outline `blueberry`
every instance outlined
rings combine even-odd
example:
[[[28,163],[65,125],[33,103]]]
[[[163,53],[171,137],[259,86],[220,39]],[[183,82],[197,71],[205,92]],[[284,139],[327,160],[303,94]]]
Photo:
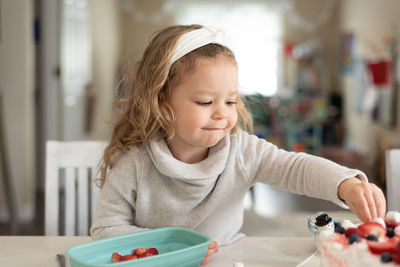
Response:
[[[392,257],[390,253],[389,252],[385,252],[381,254],[381,261],[384,262],[390,262],[392,261]]]
[[[394,229],[391,227],[387,227],[387,234],[385,234],[389,237],[393,237],[395,234]]]
[[[334,231],[337,233],[344,234],[345,230],[340,224],[338,225],[335,224]]]
[[[351,234],[348,240],[349,240],[349,244],[351,244],[355,242],[360,242],[361,240],[359,235],[354,233],[352,234]]]
[[[372,234],[370,235],[368,235],[366,239],[372,241],[378,241],[378,237]]]

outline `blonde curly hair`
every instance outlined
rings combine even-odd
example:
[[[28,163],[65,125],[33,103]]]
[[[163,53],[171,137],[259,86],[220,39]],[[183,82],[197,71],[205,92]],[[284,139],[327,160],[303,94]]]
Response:
[[[170,60],[178,39],[187,32],[204,27],[200,25],[178,25],[168,27],[160,31],[153,36],[143,54],[142,58],[137,62],[130,75],[126,76],[120,83],[120,89],[126,92],[124,96],[117,98],[114,102],[113,107],[116,117],[113,122],[114,126],[110,141],[104,152],[102,163],[105,170],[113,168],[121,153],[128,150],[130,145],[147,143],[159,132],[167,142],[175,135],[174,127],[175,113],[166,101],[170,88],[169,84],[173,81],[177,81],[186,72],[195,69],[197,59],[207,57],[214,58],[218,55],[224,55],[237,65],[235,57],[231,50],[218,44],[207,44],[185,55],[170,66]],[[239,128],[252,131],[252,118],[246,109],[242,100],[238,97],[236,104],[238,115],[238,122],[232,130],[233,133]],[[106,178],[106,172],[102,172],[104,177],[100,179],[102,185]]]

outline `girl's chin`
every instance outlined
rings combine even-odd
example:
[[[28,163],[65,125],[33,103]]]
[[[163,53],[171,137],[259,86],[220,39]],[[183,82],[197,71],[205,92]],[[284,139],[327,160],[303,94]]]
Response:
[[[210,147],[211,147],[215,145],[221,140],[224,138],[224,135],[220,135],[222,136],[216,136],[212,138],[210,138],[207,140],[206,141],[207,146]]]

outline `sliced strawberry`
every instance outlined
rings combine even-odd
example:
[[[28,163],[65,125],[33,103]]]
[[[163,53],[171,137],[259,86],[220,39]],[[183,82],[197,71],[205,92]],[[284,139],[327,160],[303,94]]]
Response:
[[[157,249],[155,248],[146,248],[146,253],[153,255],[158,255],[159,254]]]
[[[369,235],[374,235],[378,237],[382,237],[386,236],[386,229],[380,224],[376,222],[367,222],[369,223],[364,223],[358,226],[358,228],[362,233],[363,234],[362,237],[366,237]]]
[[[400,264],[400,254],[392,254],[392,257],[393,261]]]
[[[384,252],[395,253],[398,242],[395,240],[388,238],[390,239],[386,239],[383,241],[377,241],[379,242],[373,241],[368,241],[367,243],[370,251],[374,254],[381,254]]]
[[[139,257],[137,255],[129,254],[128,255],[124,255],[120,257],[120,261],[124,261],[136,259]]]
[[[344,233],[347,238],[349,238],[352,234],[356,234],[360,236],[360,237],[364,237],[364,234],[360,229],[356,228],[348,228]]]
[[[112,263],[115,263],[120,261],[121,255],[115,252],[112,254]]]
[[[385,222],[386,226],[389,227],[393,228],[393,230],[396,226],[400,225],[400,222],[397,222],[393,220],[390,220],[386,219]]]
[[[138,248],[136,249],[135,249],[133,254],[139,256],[137,257],[142,257],[140,256],[146,252],[146,249],[144,248]]]

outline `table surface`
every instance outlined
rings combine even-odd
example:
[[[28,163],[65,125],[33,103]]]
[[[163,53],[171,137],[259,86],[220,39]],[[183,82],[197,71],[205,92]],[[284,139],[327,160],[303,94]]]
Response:
[[[276,267],[283,266],[295,266],[304,262],[300,267],[311,267],[320,266],[313,256],[311,261],[305,260],[316,251],[313,238],[310,232],[309,236],[293,237],[247,236],[227,246],[220,247],[218,252],[209,263],[201,265],[203,267],[232,267],[235,262],[242,262],[245,267],[251,267],[272,266]],[[72,246],[92,241],[91,237],[87,236],[0,236],[0,266],[20,266],[55,267],[59,266],[56,254],[65,253],[66,249]],[[346,218],[354,219],[354,214],[340,213],[329,214],[340,221]],[[304,216],[299,216],[298,223],[295,215],[293,218],[298,225],[304,226],[306,220]]]
[[[314,243],[312,237],[295,237],[291,238],[283,237],[245,237],[228,246],[220,247],[219,251],[209,263],[201,265],[205,267],[232,267],[235,262],[243,262],[245,267],[268,266],[294,266],[303,261],[315,251]],[[65,252],[68,247],[91,241],[91,238],[87,236],[0,236],[0,266],[32,266],[49,267],[59,266],[56,254]]]

